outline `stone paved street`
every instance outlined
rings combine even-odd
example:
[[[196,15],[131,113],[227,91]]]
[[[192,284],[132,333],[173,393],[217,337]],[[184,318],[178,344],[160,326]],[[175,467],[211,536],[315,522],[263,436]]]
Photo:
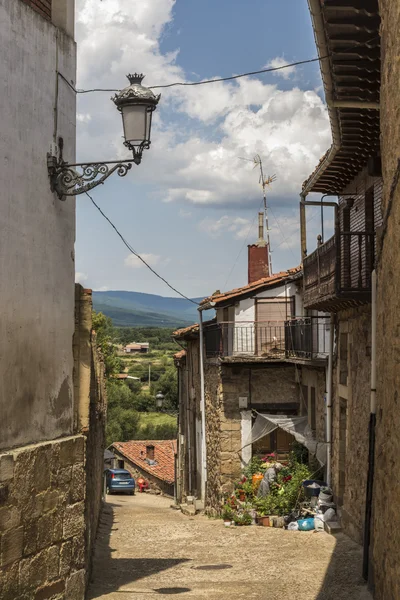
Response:
[[[221,600],[240,598],[260,600],[294,599],[299,600],[365,600],[369,597],[361,579],[361,548],[340,533],[336,538],[325,533],[293,532],[273,528],[251,527],[225,528],[221,520],[210,519],[204,516],[188,517],[170,508],[171,501],[163,497],[137,494],[136,496],[108,496],[108,503],[102,517],[94,560],[94,570],[88,598],[114,600],[152,600],[164,595],[174,598]]]

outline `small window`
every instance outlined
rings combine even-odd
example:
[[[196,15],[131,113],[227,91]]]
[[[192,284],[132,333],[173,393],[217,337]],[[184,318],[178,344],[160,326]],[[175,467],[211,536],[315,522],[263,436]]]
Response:
[[[118,460],[118,468],[120,469],[124,469],[124,460]]]

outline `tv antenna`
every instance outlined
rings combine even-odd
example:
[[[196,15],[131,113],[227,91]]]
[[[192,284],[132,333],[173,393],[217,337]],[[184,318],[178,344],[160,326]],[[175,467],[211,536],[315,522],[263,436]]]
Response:
[[[255,169],[258,165],[260,172],[259,183],[261,184],[263,192],[264,211],[264,215],[266,227],[267,246],[268,252],[269,272],[272,276],[272,262],[270,240],[269,231],[268,208],[267,203],[266,188],[270,186],[277,178],[275,174],[265,177],[264,173],[263,168],[262,160],[259,154],[256,154],[252,160],[248,159],[242,159],[253,163]]]

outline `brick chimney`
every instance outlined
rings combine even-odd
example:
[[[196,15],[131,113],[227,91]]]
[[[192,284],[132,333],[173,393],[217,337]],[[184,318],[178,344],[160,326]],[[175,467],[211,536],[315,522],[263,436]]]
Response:
[[[269,276],[269,271],[268,248],[264,236],[264,213],[260,212],[259,215],[259,238],[256,244],[248,245],[248,283],[250,283]]]

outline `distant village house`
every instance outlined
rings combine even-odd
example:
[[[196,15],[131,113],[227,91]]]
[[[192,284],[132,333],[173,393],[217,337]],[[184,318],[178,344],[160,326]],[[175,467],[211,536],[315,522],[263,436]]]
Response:
[[[174,493],[175,471],[175,457],[177,444],[176,440],[149,440],[141,441],[115,442],[110,448],[114,456],[113,467],[126,469],[131,472],[135,479],[142,477],[149,483],[149,490],[160,493],[173,497]]]
[[[124,347],[124,353],[129,354],[144,354],[149,352],[149,343],[145,342],[141,343],[133,343],[129,344]]]

